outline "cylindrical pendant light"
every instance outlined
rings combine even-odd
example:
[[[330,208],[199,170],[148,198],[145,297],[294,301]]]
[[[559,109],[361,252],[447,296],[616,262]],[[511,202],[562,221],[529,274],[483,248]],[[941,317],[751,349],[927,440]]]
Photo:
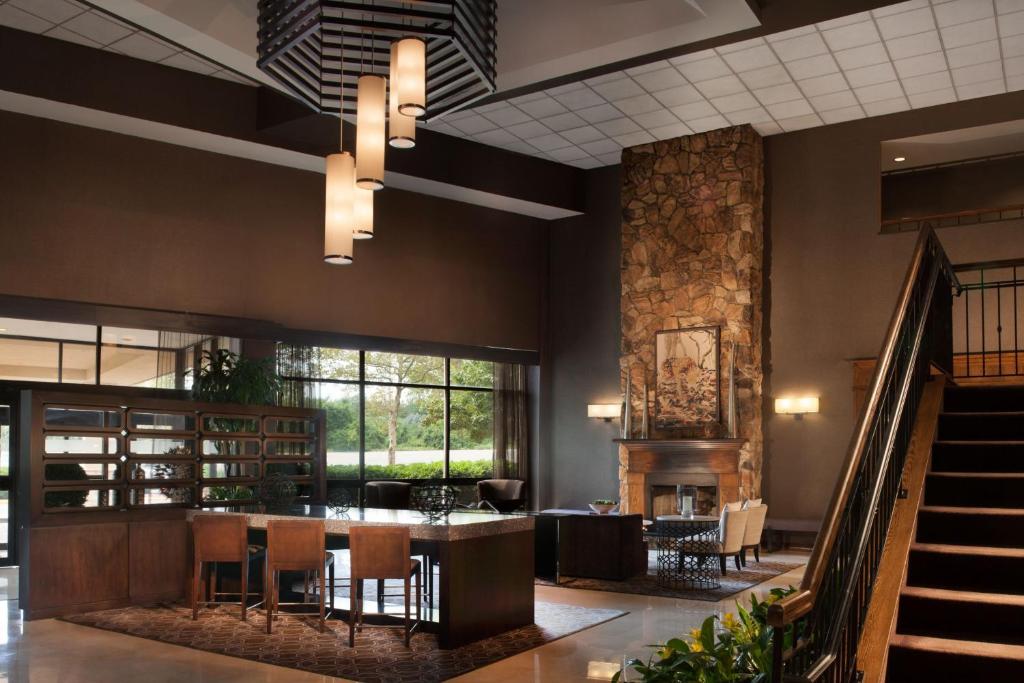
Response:
[[[354,180],[355,175],[353,158],[348,152],[342,152],[328,155],[326,162],[325,235],[324,260],[332,264],[351,264],[353,260],[353,208]]]
[[[386,141],[385,123],[386,119],[386,80],[383,76],[368,74],[364,74],[358,78],[357,95],[356,164],[356,183],[359,187],[369,190],[378,190],[383,188],[384,160]]]
[[[374,227],[374,192],[354,185],[353,190],[353,239],[369,239],[373,237]]]
[[[398,108],[400,113],[413,117],[422,117],[426,112],[426,43],[420,38],[405,38],[397,41],[397,61],[397,68],[398,90],[400,98]]]
[[[396,148],[407,149],[415,146],[416,121],[414,117],[399,113],[398,74],[398,40],[391,45],[390,63],[389,94],[388,139],[390,145]]]

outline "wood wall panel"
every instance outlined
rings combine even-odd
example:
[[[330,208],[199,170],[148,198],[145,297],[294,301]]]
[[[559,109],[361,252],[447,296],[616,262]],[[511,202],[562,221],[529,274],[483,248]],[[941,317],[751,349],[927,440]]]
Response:
[[[165,521],[133,522],[129,524],[129,547],[130,597],[133,602],[160,599],[175,599],[184,596],[189,564],[189,535],[188,524],[185,520]]]
[[[129,595],[128,568],[129,538],[127,523],[113,523],[35,528],[30,531],[30,563],[32,580],[29,595],[31,611],[127,599]]]

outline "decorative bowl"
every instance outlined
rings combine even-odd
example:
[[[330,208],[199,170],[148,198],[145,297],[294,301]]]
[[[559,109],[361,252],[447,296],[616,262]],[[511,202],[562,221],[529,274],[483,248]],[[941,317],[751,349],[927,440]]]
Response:
[[[267,509],[278,510],[286,509],[292,505],[298,493],[296,484],[282,473],[273,473],[263,478],[258,487],[258,499]]]
[[[590,503],[589,506],[596,514],[603,515],[609,514],[617,507],[617,503]]]
[[[345,514],[355,503],[355,495],[352,489],[348,488],[336,488],[329,491],[327,498],[327,506],[333,514],[340,516]]]

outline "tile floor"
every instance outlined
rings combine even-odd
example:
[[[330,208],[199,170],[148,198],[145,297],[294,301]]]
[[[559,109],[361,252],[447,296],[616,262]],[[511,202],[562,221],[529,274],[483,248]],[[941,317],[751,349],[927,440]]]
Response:
[[[39,683],[105,683],[116,680],[155,683],[189,681],[200,683],[322,683],[340,680],[165,644],[51,620],[23,623],[17,605],[17,569],[0,568],[0,614],[0,682]],[[537,598],[550,602],[626,610],[628,615],[485,667],[453,680],[462,683],[500,681],[504,683],[586,682],[596,680],[587,678],[588,665],[621,662],[623,655],[646,657],[650,651],[646,646],[689,631],[710,614],[732,611],[735,597],[715,603],[537,586]],[[797,585],[804,569],[798,568],[758,586],[755,590],[762,594],[774,586]],[[765,554],[766,559],[803,563],[807,555],[795,553]]]

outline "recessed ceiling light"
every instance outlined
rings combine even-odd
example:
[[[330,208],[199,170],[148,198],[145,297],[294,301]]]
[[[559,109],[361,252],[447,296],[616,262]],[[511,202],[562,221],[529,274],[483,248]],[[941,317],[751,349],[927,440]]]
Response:
[[[897,156],[893,158],[894,163],[895,162],[904,162],[907,158],[903,156]]]

